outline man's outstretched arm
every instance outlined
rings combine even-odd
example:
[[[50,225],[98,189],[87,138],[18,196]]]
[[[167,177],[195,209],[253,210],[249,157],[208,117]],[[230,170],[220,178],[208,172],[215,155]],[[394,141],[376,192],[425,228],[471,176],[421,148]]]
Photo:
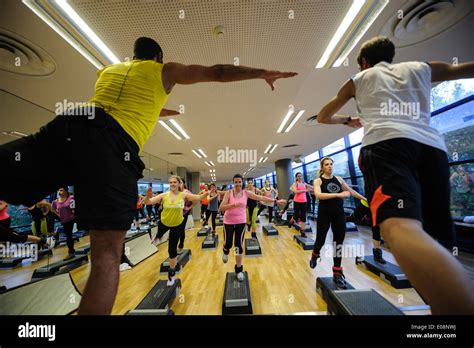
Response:
[[[474,62],[469,62],[461,64],[454,65],[443,62],[431,62],[427,63],[431,66],[432,72],[432,82],[439,82],[467,78],[474,78]]]

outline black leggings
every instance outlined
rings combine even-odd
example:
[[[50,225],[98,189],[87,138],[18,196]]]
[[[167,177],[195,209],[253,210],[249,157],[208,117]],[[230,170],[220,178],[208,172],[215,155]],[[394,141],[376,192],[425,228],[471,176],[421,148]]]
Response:
[[[24,243],[27,241],[27,235],[20,235],[17,233],[10,229],[11,220],[12,219],[8,218],[0,221],[0,241],[3,242]]]
[[[212,215],[211,220],[212,226],[212,230],[215,231],[216,227],[216,221],[217,211],[214,211],[206,210],[206,214],[205,223],[203,224],[207,224],[208,222],[209,217]]]
[[[169,258],[172,259],[177,257],[177,252],[178,242],[180,238],[180,227],[182,224],[173,227],[169,227],[165,225],[160,221],[159,220],[157,236],[158,238],[162,238],[165,233],[169,230],[169,234],[168,247]],[[184,236],[183,238],[183,243],[184,241]]]
[[[185,232],[186,224],[188,219],[189,213],[187,213],[187,214],[182,217],[184,217],[183,221],[179,226],[179,236],[178,241],[179,243],[178,248],[183,249],[184,247],[185,236]]]
[[[139,221],[139,215],[141,215],[143,219],[144,217],[145,219],[145,213],[144,215],[143,207],[141,208],[136,209],[135,218],[136,221]]]
[[[238,248],[238,254],[236,251],[236,255],[243,255],[243,250],[242,245],[245,234],[244,235],[245,227],[245,223],[240,224],[224,224],[224,245],[223,250],[224,254],[228,255],[233,244],[237,251]]]
[[[366,216],[370,222],[371,220],[372,222],[372,217],[370,209],[366,207],[362,204],[359,204],[354,211],[353,215],[357,222],[358,221],[362,221]],[[381,241],[381,237],[380,230],[379,226],[372,226],[372,234],[373,240],[379,241],[380,242]]]
[[[346,223],[344,211],[339,209],[330,211],[321,210],[321,206],[318,210],[317,227],[317,235],[315,244],[313,250],[313,255],[319,255],[322,248],[325,243],[327,233],[330,227],[332,228],[334,242],[337,244],[333,251],[334,259],[334,267],[340,267],[342,260],[341,254],[346,231]]]
[[[268,208],[269,218],[269,223],[271,223],[273,215],[273,206],[267,206],[262,204],[257,213],[257,217],[259,216],[262,211],[266,208]]]
[[[207,211],[208,205],[201,204],[201,219],[204,219]]]
[[[153,205],[146,205],[146,209],[148,214],[148,218],[149,216],[150,218],[155,215],[153,211]]]
[[[75,221],[76,220],[73,220],[65,223],[61,223],[63,227],[66,238],[68,249],[69,254],[74,254],[75,250],[74,249],[74,242],[72,233]]]

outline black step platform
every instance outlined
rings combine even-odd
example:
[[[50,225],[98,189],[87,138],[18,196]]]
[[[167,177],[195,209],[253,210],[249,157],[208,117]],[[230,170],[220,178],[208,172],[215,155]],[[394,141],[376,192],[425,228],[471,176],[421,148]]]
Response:
[[[312,233],[312,229],[309,223],[307,223],[306,225],[305,223],[305,228],[304,232],[307,233]],[[296,223],[293,224],[293,225],[296,230],[299,231],[301,230],[301,228],[300,224]]]
[[[262,228],[263,232],[268,236],[278,236],[278,231],[274,226],[270,224],[265,224],[267,225],[263,225]]]
[[[184,249],[182,254],[177,255],[177,261],[180,266],[180,270],[178,272],[186,265],[191,258],[191,250],[187,249]],[[161,265],[160,269],[160,273],[162,274],[166,274],[168,272],[169,268],[169,263],[170,259],[168,257]]]
[[[356,224],[352,222],[346,222],[346,232],[358,232],[358,229]]]
[[[203,226],[199,231],[198,229],[197,236],[200,237],[207,236],[211,231],[211,230],[210,226]]]
[[[248,273],[244,271],[245,277],[244,281],[240,282],[237,278],[235,272],[228,272],[226,275],[224,295],[222,306],[222,315],[237,314],[253,314],[251,299],[249,282],[248,277]]]
[[[39,268],[34,271],[32,278],[32,280],[37,279],[48,277],[65,273],[80,266],[84,263],[88,262],[88,255],[78,255],[73,258],[66,261],[64,260],[58,261],[48,265]]]
[[[361,266],[373,273],[377,275],[384,281],[391,285],[393,287],[399,289],[410,288],[412,287],[409,281],[406,276],[400,268],[396,265],[388,261],[384,264],[381,264],[375,261],[373,256],[364,256],[364,258],[356,257],[356,264]]]
[[[251,257],[262,256],[262,251],[257,238],[249,238],[245,239],[245,253],[247,257]]]
[[[294,239],[303,249],[304,250],[312,250],[314,246],[315,241],[313,239],[305,237],[303,237],[300,235],[296,235],[295,234]]]
[[[89,245],[76,249],[75,250],[75,254],[82,255],[87,254],[89,253],[91,249],[90,245]]]
[[[329,292],[328,309],[328,314],[335,315],[404,315],[403,312],[387,300],[373,289],[368,289],[358,290],[353,289],[349,290],[338,290]]]
[[[172,315],[173,313],[170,308],[173,301],[179,294],[181,287],[181,281],[177,278],[173,286],[167,286],[167,280],[162,280],[158,281],[154,287],[150,291],[135,309],[128,312],[127,315]]]
[[[219,239],[217,234],[214,235],[210,234],[204,239],[204,240],[202,244],[202,249],[207,250],[211,250],[216,249],[219,243]]]
[[[329,299],[329,294],[331,291],[340,290],[345,290],[343,289],[338,289],[335,284],[333,280],[333,277],[318,277],[316,280],[316,289],[317,293],[321,296],[326,303],[328,303]],[[351,284],[346,281],[347,289],[354,289],[354,288]]]

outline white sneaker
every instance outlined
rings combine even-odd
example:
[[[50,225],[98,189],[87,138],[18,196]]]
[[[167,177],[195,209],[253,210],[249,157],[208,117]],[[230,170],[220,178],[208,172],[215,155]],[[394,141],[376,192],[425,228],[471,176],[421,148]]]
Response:
[[[182,248],[178,248],[177,250],[177,254],[180,255],[183,253],[183,249]]]
[[[153,245],[157,247],[160,243],[160,238],[156,238],[158,237],[154,238],[152,242],[151,242]]]
[[[130,265],[127,263],[122,263],[120,266],[120,271],[125,271],[131,269]]]
[[[245,277],[244,273],[243,272],[239,272],[237,275],[237,279],[241,282],[244,281]]]
[[[228,261],[228,255],[224,254],[223,253],[222,261],[225,263],[229,262]]]

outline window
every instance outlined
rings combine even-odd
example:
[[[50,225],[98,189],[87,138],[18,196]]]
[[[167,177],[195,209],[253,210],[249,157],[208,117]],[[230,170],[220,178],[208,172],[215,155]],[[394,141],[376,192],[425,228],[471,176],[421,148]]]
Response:
[[[462,99],[474,93],[474,79],[461,79],[463,80],[447,81],[439,84],[435,87],[431,89],[431,99],[430,101],[431,111],[437,110],[452,103]]]
[[[305,157],[304,160],[305,163],[309,163],[315,161],[319,159],[319,151],[317,151]]]
[[[361,128],[349,134],[349,137],[350,145],[354,145],[362,142],[363,134],[363,128]]]
[[[357,187],[353,187],[354,191],[355,190],[362,195],[365,196],[364,181],[363,177],[359,177],[356,179],[357,183]]]
[[[310,181],[313,180],[317,179],[320,166],[320,162],[318,161],[316,161],[306,165],[306,169],[308,182],[312,182]]]
[[[356,176],[361,176],[363,175],[360,169],[358,164],[358,160],[360,153],[361,146],[360,145],[351,149],[354,163],[354,165]]]
[[[455,161],[474,160],[474,97],[470,101],[440,113],[431,118],[431,125],[444,135],[445,140],[448,151],[448,156],[450,161]]]
[[[451,209],[453,216],[459,217],[474,215],[474,163],[467,163],[465,164],[454,165],[450,167],[451,201]]]
[[[350,177],[347,152],[345,151],[338,154],[331,156],[334,162],[333,165],[333,174],[339,176],[344,177],[342,178]]]
[[[302,164],[300,163],[292,162],[291,164],[293,169],[296,167],[300,166]]]
[[[7,211],[10,216],[11,220],[11,227],[13,228],[21,226],[27,226],[31,225],[32,221],[31,215],[28,211],[27,207],[20,205],[13,205],[9,204],[8,206],[8,210]]]
[[[323,148],[323,155],[326,156],[341,150],[345,149],[345,145],[344,138],[342,138],[338,140],[327,146]]]

